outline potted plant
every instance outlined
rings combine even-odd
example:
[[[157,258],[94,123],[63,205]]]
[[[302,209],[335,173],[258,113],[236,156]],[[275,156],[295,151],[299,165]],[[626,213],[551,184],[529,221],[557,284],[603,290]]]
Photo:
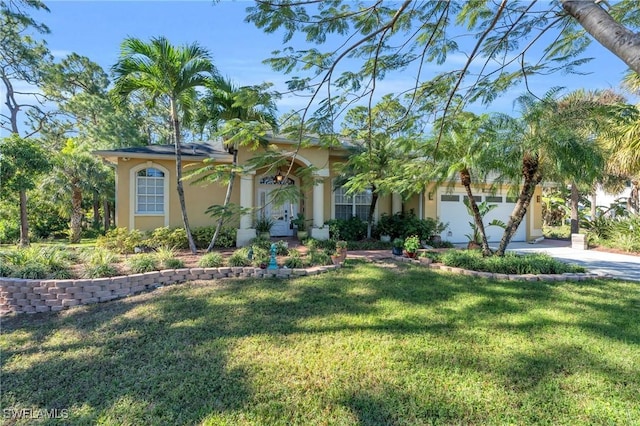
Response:
[[[269,239],[270,237],[270,231],[274,223],[273,219],[269,218],[265,216],[263,216],[256,219],[255,224],[255,228],[260,238]]]
[[[407,237],[404,242],[404,248],[406,252],[408,257],[413,258],[415,257],[417,252],[420,247],[420,241],[418,237],[419,236],[413,235],[408,237]]]
[[[296,228],[297,230],[297,237],[299,240],[306,239],[308,236],[308,232],[306,229],[306,224],[307,220],[304,215],[303,213],[298,213],[295,219],[292,219],[291,222]]]
[[[392,226],[391,220],[387,214],[383,214],[377,224],[377,230],[380,236],[380,241],[385,242],[391,242]]]
[[[402,256],[404,245],[404,241],[403,239],[398,237],[393,240],[392,245],[392,254],[398,256]]]
[[[341,240],[340,240],[336,242],[336,253],[341,259],[343,262],[346,258],[347,252],[347,241]]]

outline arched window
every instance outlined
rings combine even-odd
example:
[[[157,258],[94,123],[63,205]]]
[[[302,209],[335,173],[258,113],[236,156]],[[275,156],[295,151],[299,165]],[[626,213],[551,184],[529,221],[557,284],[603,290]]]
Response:
[[[136,200],[135,198],[136,207],[135,211],[139,214],[164,214],[165,196],[165,174],[161,170],[154,168],[148,168],[137,171],[136,175]]]

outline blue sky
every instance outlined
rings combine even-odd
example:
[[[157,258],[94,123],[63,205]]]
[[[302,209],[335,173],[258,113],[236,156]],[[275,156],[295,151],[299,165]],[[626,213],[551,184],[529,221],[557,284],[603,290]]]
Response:
[[[252,3],[248,1],[223,1],[215,3],[209,0],[196,1],[52,1],[46,2],[52,12],[39,17],[53,31],[47,37],[48,46],[59,59],[72,52],[87,56],[108,71],[118,58],[120,44],[125,37],[132,36],[146,40],[155,36],[164,35],[174,44],[197,42],[209,49],[212,54],[214,62],[222,74],[228,76],[239,85],[256,84],[266,81],[273,82],[277,88],[285,89],[284,82],[291,77],[278,74],[262,63],[272,51],[282,47],[282,37],[278,34],[267,34],[244,22],[245,8]],[[617,88],[626,66],[619,59],[594,42],[587,55],[597,58],[581,70],[594,73],[590,75],[567,75],[557,74],[552,76],[536,77],[531,80],[531,87],[542,94],[550,87],[563,86],[570,90],[582,87],[588,89]],[[515,90],[501,99],[488,109],[511,113],[512,99],[524,90]],[[284,113],[303,104],[301,99],[288,97],[278,103],[280,113]],[[406,77],[395,75],[384,81],[384,87],[393,88],[401,85]]]

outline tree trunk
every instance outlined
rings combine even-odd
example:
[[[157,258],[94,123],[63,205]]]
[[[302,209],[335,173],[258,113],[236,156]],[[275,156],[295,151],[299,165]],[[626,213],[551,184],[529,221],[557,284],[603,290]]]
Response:
[[[591,213],[591,218],[593,221],[596,217],[597,213],[597,198],[595,190],[594,191],[591,195],[591,205],[590,209]]]
[[[472,211],[475,225],[480,233],[482,240],[481,246],[483,256],[491,256],[491,250],[489,247],[483,222],[483,220],[471,189],[471,178],[469,170],[465,168],[460,173],[461,182],[465,188],[468,198],[470,207]]]
[[[29,237],[29,228],[27,212],[27,198],[25,190],[19,190],[20,216],[20,236],[19,247],[25,247],[30,244]]]
[[[640,211],[640,181],[636,180],[632,180],[631,185],[632,183],[632,188],[629,196],[627,202],[627,208],[631,214],[638,214]]]
[[[570,224],[571,234],[575,234],[579,233],[579,194],[577,186],[574,181],[571,184],[571,192],[570,196],[571,212]]]
[[[224,202],[223,206],[227,207],[230,203],[236,172],[235,172],[237,164],[237,151],[235,148],[233,152],[232,168],[230,173],[230,177]],[[221,215],[217,222],[215,231],[211,241],[207,248],[207,252],[211,252],[215,245],[217,239],[224,223],[225,215]]]
[[[70,243],[79,243],[81,239],[82,231],[82,219],[83,215],[82,206],[82,193],[80,189],[77,185],[74,185],[72,189],[72,208],[70,222],[70,236],[69,234]]]
[[[377,192],[373,186],[372,198],[371,203],[369,209],[367,221],[367,238],[370,239],[372,238],[372,229],[375,210],[377,202],[379,197]]]
[[[93,195],[93,215],[92,226],[94,229],[98,229],[100,225],[101,220],[100,209],[100,202],[99,195],[98,191],[94,190]]]
[[[190,251],[195,254],[197,250],[191,231],[188,219],[182,179],[182,165],[181,154],[180,131],[176,101],[175,99],[170,99],[171,112],[171,116],[174,132],[175,149],[176,169],[177,191],[183,221],[188,241]]]
[[[110,209],[111,209],[109,201],[106,198],[103,202],[104,220],[104,230],[106,233],[109,229],[111,224],[111,213]]]
[[[636,34],[614,20],[612,16],[599,4],[600,2],[580,0],[560,0],[565,11],[570,15],[596,40],[602,45],[621,59],[633,70],[640,74],[640,34]]]
[[[517,202],[506,226],[505,230],[498,249],[495,254],[498,256],[504,256],[507,247],[513,235],[517,229],[525,215],[534,193],[536,185],[542,180],[542,175],[539,171],[539,160],[537,155],[525,154],[523,161],[523,176],[524,180],[522,186]]]

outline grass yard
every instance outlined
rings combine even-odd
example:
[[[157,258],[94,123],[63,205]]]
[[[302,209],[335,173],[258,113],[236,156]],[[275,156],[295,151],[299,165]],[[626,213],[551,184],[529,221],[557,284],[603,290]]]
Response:
[[[367,264],[352,263],[338,272],[295,280],[230,280],[179,285],[112,303],[86,306],[56,314],[25,315],[3,320],[0,347],[2,359],[2,409],[67,409],[69,417],[60,424],[136,425],[141,424],[273,425],[530,424],[640,424],[640,284],[607,280],[580,282],[495,282],[433,272],[406,264],[383,267]],[[17,424],[33,424],[33,420],[19,420]]]

